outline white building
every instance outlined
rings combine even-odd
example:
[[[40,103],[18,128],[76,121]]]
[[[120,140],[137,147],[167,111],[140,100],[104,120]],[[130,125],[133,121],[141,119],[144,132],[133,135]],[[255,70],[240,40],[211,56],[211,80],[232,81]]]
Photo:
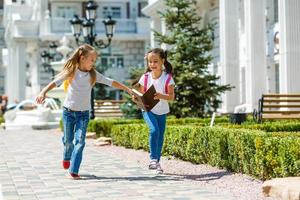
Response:
[[[71,32],[71,27],[69,21],[76,14],[82,17],[85,12],[85,6],[88,0],[6,0],[4,6],[4,11],[3,22],[5,29],[5,38],[7,49],[7,58],[5,82],[5,92],[9,99],[9,103],[35,97],[42,87],[46,85],[52,79],[52,75],[44,70],[42,66],[40,54],[53,41],[58,42],[65,34],[68,39],[72,41],[72,47],[76,48],[75,40]],[[144,66],[144,55],[145,49],[149,47],[150,30],[149,25],[149,18],[144,16],[140,10],[147,5],[147,0],[94,0],[98,4],[96,24],[97,39],[101,39],[106,40],[104,28],[102,21],[109,15],[117,22],[116,31],[110,47],[101,51],[101,64],[109,67],[105,74],[121,82],[127,79],[129,67]],[[118,97],[118,91],[114,91],[117,99]]]
[[[2,50],[5,46],[4,37],[4,28],[2,24],[2,22],[0,25],[0,95],[2,95],[4,94],[5,82],[4,75],[5,77],[5,69],[3,63],[2,56]],[[3,0],[0,0],[0,23],[3,19],[3,4],[4,4]]]
[[[221,112],[232,112],[237,105],[245,104],[249,113],[253,108],[257,108],[258,100],[263,93],[300,93],[300,80],[298,77],[300,73],[300,0],[197,0],[197,12],[204,19],[204,23],[212,22],[217,24],[216,26],[214,39],[215,47],[212,53],[214,57],[211,67],[211,71],[220,75],[222,84],[229,84],[235,87],[232,91],[225,93],[222,97],[223,102]],[[151,28],[166,34],[164,23],[157,12],[164,9],[164,0],[149,0],[148,5],[142,10],[145,14],[151,17]],[[151,46],[155,47],[159,45],[154,42],[153,34],[151,34]]]

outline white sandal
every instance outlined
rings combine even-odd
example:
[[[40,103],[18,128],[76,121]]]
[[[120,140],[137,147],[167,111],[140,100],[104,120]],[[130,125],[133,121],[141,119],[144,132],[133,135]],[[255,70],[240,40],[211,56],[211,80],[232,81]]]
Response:
[[[162,174],[163,173],[163,169],[161,167],[159,163],[157,163],[157,165],[155,166],[157,166],[156,170],[156,174]]]
[[[152,170],[153,169],[157,169],[157,161],[155,160],[151,160],[149,165],[149,169]]]

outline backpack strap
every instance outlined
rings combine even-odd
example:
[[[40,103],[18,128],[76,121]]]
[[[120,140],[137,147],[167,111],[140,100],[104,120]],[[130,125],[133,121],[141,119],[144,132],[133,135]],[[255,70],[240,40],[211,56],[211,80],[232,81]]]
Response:
[[[168,74],[168,75],[165,85],[165,93],[168,94],[168,86],[172,77],[171,74]]]
[[[145,73],[144,76],[144,87],[143,85],[144,88],[143,89],[145,93],[147,90],[148,79],[149,73]]]

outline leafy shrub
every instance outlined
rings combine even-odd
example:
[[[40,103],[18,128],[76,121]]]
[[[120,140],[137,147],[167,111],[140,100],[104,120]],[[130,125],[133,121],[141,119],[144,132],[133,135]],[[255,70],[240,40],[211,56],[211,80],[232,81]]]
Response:
[[[220,127],[205,127],[189,125],[187,126],[168,126],[165,135],[165,140],[163,150],[163,155],[170,155],[195,163],[206,163],[236,172],[244,173],[255,176],[263,180],[275,177],[292,176],[300,176],[300,133],[277,132],[273,134],[258,130],[240,129],[231,129]],[[115,144],[124,146],[129,148],[149,150],[148,145],[148,129],[146,125],[142,124],[136,124],[132,125],[117,125],[112,128],[112,137]]]

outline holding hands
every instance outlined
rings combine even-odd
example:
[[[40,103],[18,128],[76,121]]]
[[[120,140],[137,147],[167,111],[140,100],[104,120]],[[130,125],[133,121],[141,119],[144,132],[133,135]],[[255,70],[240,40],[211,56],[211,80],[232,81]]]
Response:
[[[137,103],[137,99],[132,93],[131,95],[131,100],[136,103]]]

